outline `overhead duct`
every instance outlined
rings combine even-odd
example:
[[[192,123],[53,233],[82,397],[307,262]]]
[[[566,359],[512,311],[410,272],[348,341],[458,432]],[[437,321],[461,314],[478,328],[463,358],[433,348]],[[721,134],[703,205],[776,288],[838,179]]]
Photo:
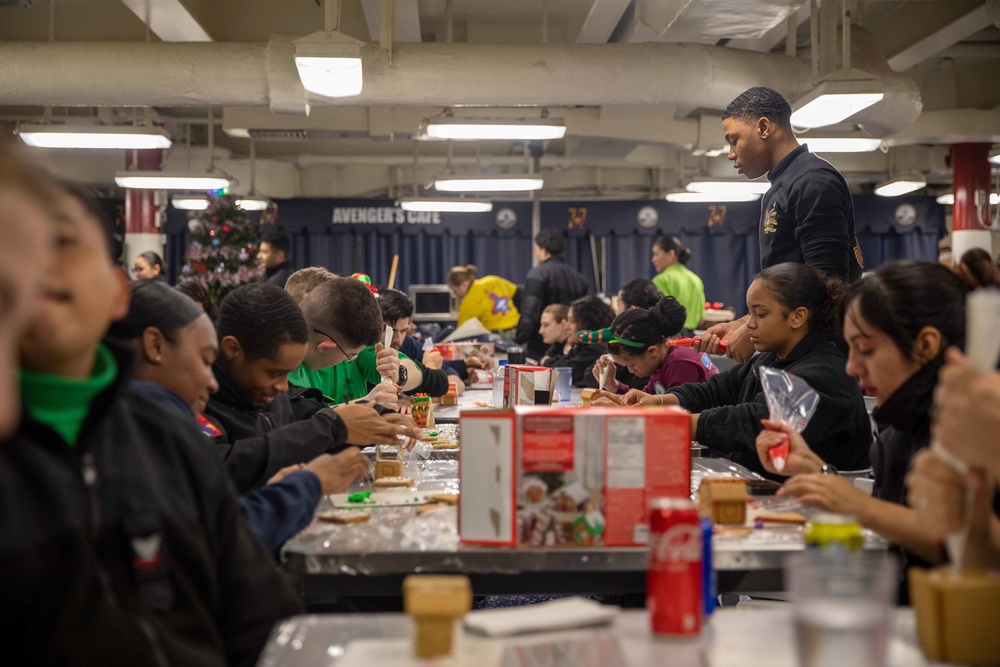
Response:
[[[373,44],[362,49],[365,84],[361,95],[342,99],[307,97],[310,105],[377,106],[535,105],[552,107],[675,104],[720,110],[752,84],[772,87],[793,101],[812,87],[809,65],[788,56],[693,44],[534,44],[402,43],[394,45],[392,62]],[[0,98],[8,105],[87,106],[270,106],[280,89],[283,109],[289,109],[287,72],[268,66],[268,45],[224,43],[43,43],[0,42]],[[865,50],[854,64],[855,68],[876,70],[886,82],[886,99],[854,119],[879,136],[898,132],[919,115],[920,99],[915,83],[888,70],[884,58]],[[862,31],[856,31],[855,44],[863,42]]]

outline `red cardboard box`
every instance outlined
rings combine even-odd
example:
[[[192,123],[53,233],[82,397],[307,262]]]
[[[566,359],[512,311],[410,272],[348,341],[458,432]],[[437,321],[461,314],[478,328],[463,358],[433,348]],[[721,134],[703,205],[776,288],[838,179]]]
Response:
[[[647,543],[647,505],[652,497],[690,497],[690,416],[680,409],[578,408],[535,407],[464,413],[460,418],[463,444],[459,467],[460,485],[470,491],[460,495],[459,532],[464,543],[540,546],[629,546]]]

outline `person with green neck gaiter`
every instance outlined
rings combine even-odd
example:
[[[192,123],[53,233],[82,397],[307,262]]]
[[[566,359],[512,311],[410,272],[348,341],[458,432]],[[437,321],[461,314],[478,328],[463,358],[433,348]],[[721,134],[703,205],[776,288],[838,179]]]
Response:
[[[49,265],[53,255],[51,197],[52,182],[46,175],[21,159],[17,153],[0,142],[0,227],[3,231],[3,242],[0,246],[0,354],[0,440],[7,439],[16,428],[20,418],[21,406],[19,401],[17,348],[23,333],[33,319],[43,277],[50,269]]]
[[[128,389],[133,351],[102,341],[111,323],[125,316],[129,300],[129,281],[112,260],[110,226],[99,203],[77,186],[62,183],[55,198],[56,224],[55,262],[45,275],[36,313],[19,346],[24,414],[19,429],[0,450],[0,608],[8,638],[3,655],[10,664],[76,664],[253,665],[277,620],[301,612],[301,604],[244,521],[219,458],[191,421]]]

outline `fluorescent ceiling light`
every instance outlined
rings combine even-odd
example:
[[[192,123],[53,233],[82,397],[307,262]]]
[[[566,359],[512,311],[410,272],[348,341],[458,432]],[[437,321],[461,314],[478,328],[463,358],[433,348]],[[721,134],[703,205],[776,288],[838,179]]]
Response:
[[[996,165],[1000,165],[1000,145],[994,145],[991,149],[988,158],[989,162]]]
[[[679,203],[705,203],[728,202],[743,202],[754,201],[760,198],[760,194],[746,193],[742,194],[738,193],[709,193],[680,191],[678,192],[670,192],[665,195],[665,199],[670,202]]]
[[[249,196],[246,198],[240,198],[235,200],[235,205],[245,211],[261,211],[266,210],[270,202],[265,198],[253,196]]]
[[[687,184],[686,191],[694,193],[704,193],[733,196],[738,195],[763,195],[770,188],[770,184],[765,181],[731,180],[718,179],[696,179]]]
[[[938,196],[936,199],[937,203],[948,206],[954,206],[954,193],[948,193]],[[995,192],[990,194],[990,204],[995,206],[1000,204],[1000,193]]]
[[[135,126],[82,126],[60,125],[35,125],[27,124],[19,126],[18,135],[28,146],[47,148],[78,149],[165,149],[170,147],[172,142],[168,134],[160,128]]]
[[[835,73],[819,83],[815,88],[792,104],[791,124],[795,127],[804,128],[813,128],[834,125],[879,102],[884,98],[884,86],[881,81],[864,77],[863,73],[844,70]]]
[[[492,201],[469,199],[418,198],[399,199],[399,204],[402,209],[408,211],[463,212],[490,212],[493,207]]]
[[[565,136],[566,126],[562,119],[539,118],[535,119],[523,118],[501,118],[442,117],[427,120],[424,134],[430,139],[459,140],[545,140],[560,139]]]
[[[347,97],[360,95],[363,87],[362,63],[360,55],[361,42],[336,31],[314,33],[295,41],[295,63],[302,85],[307,91],[326,97]]]
[[[207,209],[208,205],[208,200],[204,198],[194,197],[176,197],[171,199],[171,203],[174,208],[179,210],[196,211],[201,211]]]
[[[444,176],[437,178],[434,182],[434,188],[440,191],[457,192],[502,191],[530,191],[542,189],[544,180],[539,176],[522,175],[518,176]]]
[[[209,203],[207,198],[191,196],[179,196],[171,198],[171,203],[173,207],[179,210],[201,211],[206,209]],[[242,199],[235,199],[234,205],[246,211],[262,211],[266,209],[269,203],[268,199],[257,197],[249,197]]]
[[[115,180],[117,185],[124,188],[160,190],[175,190],[206,191],[223,189],[231,186],[232,182],[228,177],[211,174],[184,173],[153,171],[125,171],[116,173]]]
[[[903,195],[920,189],[926,187],[926,179],[922,174],[916,173],[910,173],[895,177],[879,184],[875,187],[874,191],[878,196],[893,197]]]
[[[844,153],[871,152],[876,150],[882,145],[882,139],[866,137],[799,137],[800,140],[808,145],[810,152],[817,153]]]

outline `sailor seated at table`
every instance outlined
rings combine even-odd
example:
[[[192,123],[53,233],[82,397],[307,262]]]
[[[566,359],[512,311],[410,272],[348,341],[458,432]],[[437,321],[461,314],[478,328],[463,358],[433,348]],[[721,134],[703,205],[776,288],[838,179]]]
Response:
[[[341,451],[348,443],[360,445],[397,443],[396,435],[420,435],[418,431],[406,417],[393,413],[382,417],[369,405],[347,405],[331,408],[309,398],[310,392],[297,388],[290,395],[288,376],[305,358],[309,338],[303,313],[285,291],[273,285],[257,283],[238,287],[223,300],[216,325],[220,352],[212,367],[220,389],[209,398],[205,413],[220,429],[215,439],[237,490],[243,493],[262,485],[282,468],[311,460],[320,454]]]
[[[600,382],[605,369],[610,369],[607,383],[601,389],[612,394],[625,394],[632,388],[615,378],[618,367],[624,367],[635,376],[648,379],[643,391],[650,394],[663,394],[674,387],[689,383],[704,382],[719,372],[706,354],[686,347],[671,347],[665,342],[682,331],[686,318],[686,309],[671,295],[659,299],[649,310],[633,309],[618,315],[609,329],[593,332],[581,332],[580,336],[586,341],[597,337],[606,344],[611,357],[603,356],[595,363],[593,376]]]
[[[588,296],[575,300],[569,307],[567,317],[568,327],[570,334],[561,350],[556,345],[550,348],[544,365],[551,368],[572,367],[572,387],[598,387],[598,382],[593,375],[593,368],[598,359],[608,351],[603,344],[592,343],[581,341],[577,335],[580,331],[598,330],[608,327],[614,319],[614,310],[597,296]]]
[[[319,390],[328,403],[339,404],[364,399],[393,410],[398,408],[398,392],[416,391],[423,381],[423,374],[413,361],[391,348],[384,349],[381,342],[384,330],[382,315],[376,298],[365,283],[353,279],[335,278],[318,284],[301,302],[301,311],[305,318],[307,330],[307,344],[306,353],[299,367],[290,374],[289,379],[294,385]]]
[[[421,384],[405,393],[412,394],[422,393],[432,397],[440,397],[447,393],[449,388],[448,375],[459,377],[458,371],[446,366],[440,352],[432,349],[425,352],[417,341],[408,334],[412,323],[413,303],[405,293],[392,289],[381,289],[378,301],[384,323],[393,330],[391,348],[400,352],[400,359],[409,358],[422,375]],[[464,388],[464,382],[456,382],[459,394]]]
[[[799,377],[820,395],[819,402],[804,434],[827,461],[842,469],[860,469],[868,467],[868,448],[872,439],[871,428],[858,382],[845,373],[846,358],[834,342],[837,297],[841,284],[829,280],[807,264],[784,263],[767,268],[756,277],[747,292],[748,320],[751,340],[759,353],[747,363],[716,375],[706,382],[684,384],[658,396],[632,389],[623,398],[624,404],[661,405],[679,405],[692,413],[691,434],[699,443],[757,472],[767,474],[757,456],[755,439],[769,413],[759,376],[761,367],[781,369]]]
[[[916,456],[931,444],[931,407],[947,347],[965,345],[965,285],[945,267],[933,262],[899,261],[889,263],[847,288],[839,306],[843,334],[850,347],[846,369],[876,399],[875,419],[884,426],[870,449],[875,484],[870,495],[836,474],[817,474],[840,466],[811,444],[819,435],[809,429],[801,435],[788,428],[768,422],[757,438],[758,458],[769,472],[777,473],[767,456],[768,449],[787,440],[791,446],[782,475],[792,475],[778,494],[796,498],[804,504],[832,512],[856,516],[861,525],[875,531],[899,547],[907,565],[940,564],[944,559],[940,531],[934,531],[935,522],[920,514],[919,505],[929,505],[923,485],[911,490],[910,503],[916,500],[917,510],[907,507],[906,477]],[[905,579],[901,581],[901,603],[906,601]]]

